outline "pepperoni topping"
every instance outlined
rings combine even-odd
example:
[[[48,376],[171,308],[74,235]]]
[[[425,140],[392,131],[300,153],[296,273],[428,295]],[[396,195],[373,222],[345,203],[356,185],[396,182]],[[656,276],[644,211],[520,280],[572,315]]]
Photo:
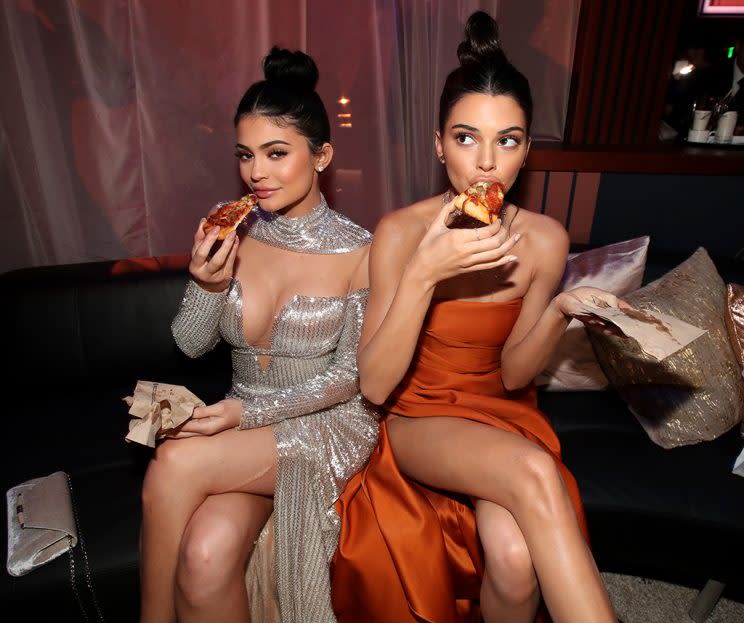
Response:
[[[489,212],[493,213],[499,211],[503,205],[504,193],[504,186],[499,182],[494,182],[489,187],[485,194],[485,198]]]
[[[239,200],[225,205],[221,207],[215,212],[206,218],[208,224],[222,228],[234,226],[245,217],[255,203],[256,199],[255,195],[248,195]]]

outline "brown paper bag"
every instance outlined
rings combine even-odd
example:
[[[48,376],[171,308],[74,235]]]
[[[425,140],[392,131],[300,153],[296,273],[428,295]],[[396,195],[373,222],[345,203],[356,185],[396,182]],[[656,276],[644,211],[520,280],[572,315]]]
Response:
[[[128,396],[123,399],[130,407],[128,413],[134,417],[129,424],[129,433],[125,436],[126,441],[139,443],[154,448],[156,440],[164,437],[173,432],[192,416],[195,407],[205,406],[205,403],[183,386],[147,381],[138,381],[133,396]]]
[[[583,312],[576,316],[580,317],[583,315],[596,317],[606,321],[617,327],[622,334],[636,340],[643,352],[658,360],[662,360],[688,345],[707,331],[694,326],[672,316],[662,313],[643,310],[584,305]]]

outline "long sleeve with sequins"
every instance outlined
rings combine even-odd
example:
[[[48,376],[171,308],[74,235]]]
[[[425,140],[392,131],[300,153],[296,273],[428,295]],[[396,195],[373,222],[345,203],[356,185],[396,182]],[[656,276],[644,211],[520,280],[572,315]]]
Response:
[[[187,355],[193,358],[198,357],[213,349],[220,339],[219,328],[219,323],[227,298],[228,290],[216,293],[207,291],[198,286],[194,281],[190,280],[187,286],[178,312],[171,325],[172,333],[179,348]]]
[[[326,371],[313,377],[304,382],[264,394],[243,398],[243,413],[239,428],[244,429],[256,428],[318,411],[349,400],[358,393],[359,387],[356,357],[363,319],[369,292],[368,288],[352,292],[347,298],[343,326],[334,355]]]

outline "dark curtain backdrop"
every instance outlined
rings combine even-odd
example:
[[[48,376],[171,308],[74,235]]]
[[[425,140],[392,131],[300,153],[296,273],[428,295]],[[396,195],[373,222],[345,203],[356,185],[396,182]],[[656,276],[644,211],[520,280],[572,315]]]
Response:
[[[261,59],[273,44],[306,51],[314,57],[322,73],[318,89],[331,117],[336,154],[332,168],[323,175],[323,189],[336,208],[371,229],[385,212],[443,189],[441,171],[431,149],[439,95],[446,74],[456,65],[456,50],[467,15],[481,7],[499,18],[504,46],[512,61],[530,77],[536,102],[534,138],[562,139],[580,0],[222,0],[210,3],[194,0],[3,0],[0,9],[0,79],[2,83],[0,148],[0,272],[19,267],[187,252],[197,220],[218,200],[238,197],[243,191],[233,156],[233,110],[248,84],[261,78]]]

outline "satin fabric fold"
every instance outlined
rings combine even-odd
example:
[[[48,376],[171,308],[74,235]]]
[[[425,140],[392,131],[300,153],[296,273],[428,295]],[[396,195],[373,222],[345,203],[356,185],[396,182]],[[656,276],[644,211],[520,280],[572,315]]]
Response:
[[[483,556],[476,529],[475,514],[468,497],[433,489],[408,479],[399,472],[388,437],[386,421],[382,423],[378,445],[366,467],[351,480],[336,506],[342,521],[339,546],[332,562],[333,604],[339,623],[477,623],[480,619],[477,603],[483,571]],[[409,417],[459,417],[516,433],[538,444],[554,458],[569,492],[582,530],[587,536],[584,516],[576,481],[561,462],[559,441],[547,418],[538,410],[534,386],[508,393],[501,382],[501,350],[521,310],[521,299],[504,302],[474,302],[454,300],[434,300],[427,315],[409,371],[385,404],[387,412]],[[543,610],[538,620],[550,620]]]

